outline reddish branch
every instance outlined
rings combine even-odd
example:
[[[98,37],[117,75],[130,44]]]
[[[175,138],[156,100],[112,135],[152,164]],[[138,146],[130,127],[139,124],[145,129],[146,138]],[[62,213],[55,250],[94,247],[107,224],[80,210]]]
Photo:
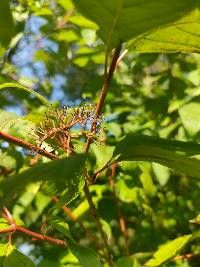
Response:
[[[0,139],[1,139],[10,143],[12,143],[20,147],[22,147],[31,151],[37,152],[37,153],[50,159],[57,159],[59,158],[55,155],[51,153],[32,144],[28,142],[22,140],[16,137],[10,135],[6,133],[0,132]]]
[[[114,71],[116,67],[117,61],[118,60],[121,49],[121,46],[114,50],[114,52],[112,60],[108,73],[106,73],[106,77],[105,77],[103,86],[100,93],[100,97],[95,111],[93,123],[92,122],[90,133],[92,134],[94,131],[96,126],[96,122],[101,113],[108,91],[109,87]],[[91,142],[91,137],[89,137],[87,141],[85,151],[88,152]],[[106,59],[105,66],[107,66],[107,61]],[[107,59],[107,56],[106,57]]]
[[[119,202],[119,200],[116,194],[114,178],[116,174],[116,172],[117,164],[113,164],[111,168],[111,173],[109,177],[109,183],[111,187],[113,194],[116,205],[117,212],[119,219],[120,227],[122,235],[124,239],[125,247],[125,253],[127,257],[129,254],[128,240],[127,235],[126,224],[124,219],[121,213]]]
[[[65,214],[73,221],[79,224],[80,228],[84,229],[83,230],[88,236],[89,237],[96,243],[98,247],[100,247],[97,242],[97,239],[95,235],[93,235],[93,234],[90,230],[86,228],[82,222],[78,220],[76,216],[74,216],[71,210],[67,206],[63,205],[62,208]],[[57,196],[53,196],[52,199],[53,202],[56,203],[59,201],[59,200]]]
[[[96,182],[97,179],[100,174],[101,173],[105,170],[109,168],[110,166],[114,164],[112,161],[113,160],[109,160],[101,169],[95,172],[92,176],[90,180],[92,181],[92,183]]]
[[[98,102],[97,105],[94,116],[94,119],[92,123],[90,131],[91,135],[94,131],[95,133],[96,125],[97,121],[100,115],[105,102],[109,87],[114,71],[116,67],[117,61],[119,57],[121,46],[114,50],[114,52],[111,64],[108,72],[107,74],[108,53],[106,53],[105,61],[104,74],[104,83],[100,93],[100,97]],[[106,251],[105,255],[108,259],[109,266],[112,267],[113,265],[112,257],[108,243],[107,237],[106,236],[102,228],[102,225],[100,221],[99,216],[89,191],[88,184],[86,183],[84,191],[90,208],[90,210],[96,222],[97,227],[102,237]],[[86,145],[85,150],[86,154],[89,150],[92,139],[89,134]],[[96,179],[96,176],[92,178]],[[87,174],[86,177],[87,179]],[[89,181],[92,182],[94,181]]]
[[[99,215],[97,211],[93,201],[92,198],[91,194],[90,194],[88,186],[87,187],[86,185],[84,190],[90,209],[92,214],[95,219],[97,226],[98,229],[102,237],[103,241],[106,251],[105,257],[108,259],[109,266],[112,267],[113,265],[112,257],[110,251],[109,245],[108,244],[107,237],[105,233],[102,228],[101,221],[100,223]]]
[[[39,240],[47,241],[51,243],[56,245],[67,246],[67,244],[65,240],[58,239],[53,237],[44,235],[31,231],[28,229],[24,227],[17,225],[17,224],[12,217],[10,213],[7,209],[8,208],[4,208],[4,212],[2,212],[2,217],[10,224],[10,228],[6,229],[0,229],[0,234],[7,233],[13,233],[17,231],[24,233],[29,236],[33,237],[34,239]]]
[[[114,50],[114,52],[111,64],[107,74],[107,62],[108,54],[106,54],[105,71],[104,84],[101,90],[100,96],[94,116],[94,119],[92,123],[89,137],[88,137],[85,149],[85,152],[88,152],[92,139],[92,134],[96,128],[96,124],[102,110],[112,77],[120,54],[121,46]],[[18,231],[25,233],[39,240],[45,240],[54,244],[67,246],[65,241],[42,235],[31,231],[23,227],[17,225],[15,221],[9,216],[9,212],[5,209],[4,210],[3,216],[11,225],[10,229],[0,231],[0,233],[10,233]],[[41,155],[51,159],[55,159],[59,158],[55,155],[40,148],[39,148],[32,144],[10,135],[2,132],[0,132],[0,139],[5,141],[10,142],[16,145],[32,151],[34,151]],[[84,191],[90,207],[97,224],[97,228],[98,228],[103,240],[108,260],[110,266],[113,266],[112,258],[106,236],[103,230],[97,211],[88,188],[88,185],[86,184]],[[68,213],[69,215],[69,210],[65,209]]]
[[[190,254],[180,255],[182,256],[177,256],[172,260],[174,261],[188,259],[200,258],[200,253],[195,253],[197,254],[188,253]]]

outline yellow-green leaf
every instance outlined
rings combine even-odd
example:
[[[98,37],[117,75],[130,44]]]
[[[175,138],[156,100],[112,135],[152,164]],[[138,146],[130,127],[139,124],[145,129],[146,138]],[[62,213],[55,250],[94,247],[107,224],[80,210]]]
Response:
[[[161,52],[191,52],[200,53],[200,11],[198,7],[197,9],[192,12],[188,15],[173,23],[159,27],[143,34],[135,38],[128,42],[127,47],[130,52],[148,53]]]
[[[34,95],[45,105],[49,106],[50,104],[50,102],[44,97],[40,94],[36,92],[32,89],[29,88],[16,83],[2,83],[4,84],[0,84],[0,90],[3,89],[7,89],[16,88],[24,90]]]
[[[176,255],[186,244],[190,239],[192,235],[186,235],[177,238],[163,245],[154,253],[152,258],[146,262],[144,266],[147,267],[155,267],[159,266]]]
[[[96,23],[99,27],[99,35],[104,41],[107,46],[112,48],[117,46],[121,43],[136,37],[148,31],[178,20],[183,16],[199,5],[199,1],[197,0],[190,1],[186,0],[156,0],[152,1],[148,0],[108,0],[81,0],[77,1],[73,0],[74,4],[80,11],[85,16]]]

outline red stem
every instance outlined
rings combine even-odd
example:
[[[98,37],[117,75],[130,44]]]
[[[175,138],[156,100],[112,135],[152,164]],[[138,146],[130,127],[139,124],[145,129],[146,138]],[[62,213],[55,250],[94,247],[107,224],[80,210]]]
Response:
[[[10,135],[6,133],[0,132],[0,139],[1,139],[8,142],[12,143],[16,145],[32,151],[34,151],[40,154],[41,155],[46,157],[50,159],[57,159],[59,158],[55,155],[51,153],[32,144],[28,142],[22,140],[16,137]]]
[[[38,240],[44,240],[57,245],[61,245],[66,247],[67,245],[66,241],[64,240],[59,239],[52,237],[40,234],[32,231],[24,227],[20,226],[18,226],[11,216],[9,212],[6,208],[4,208],[4,212],[2,212],[2,217],[8,221],[11,225],[11,227],[7,229],[2,229],[0,230],[0,234],[5,233],[12,233],[16,231],[18,231],[26,234],[33,237],[34,238]]]
[[[79,224],[79,225],[88,236],[89,237],[94,241],[95,241],[96,245],[99,247],[100,247],[98,243],[97,244],[97,239],[95,235],[93,235],[93,234],[90,230],[86,228],[82,222],[77,219],[78,218],[74,216],[71,210],[67,206],[63,205],[62,208],[65,214],[69,216],[70,219],[71,217],[71,220]],[[53,202],[56,203],[60,200],[59,199],[57,196],[53,196],[52,199]]]
[[[113,164],[111,168],[111,173],[109,177],[109,181],[111,188],[112,189],[115,202],[118,216],[119,218],[120,227],[122,235],[124,239],[125,249],[125,253],[127,257],[129,255],[129,251],[128,242],[127,233],[126,224],[124,219],[121,213],[119,202],[118,198],[116,194],[114,178],[116,174],[116,172],[117,164]]]
[[[94,118],[93,122],[92,123],[90,133],[94,132],[96,125],[96,121],[101,113],[108,91],[109,87],[114,71],[116,67],[117,61],[118,60],[121,48],[121,46],[114,50],[113,58],[110,66],[109,71],[107,75],[105,75],[104,83],[100,93],[100,97],[95,111]],[[91,142],[91,137],[89,137],[87,141],[85,151],[88,152]],[[106,59],[105,66],[107,66],[107,61]],[[107,59],[107,54],[106,57]]]
[[[182,255],[180,256],[175,256],[177,257],[173,258],[173,261],[181,260],[195,258],[200,258],[200,253],[196,253],[196,254],[189,253],[189,254]]]
[[[67,245],[66,241],[59,239],[44,235],[31,231],[28,229],[20,226],[16,226],[16,231],[19,231],[24,233],[37,239],[38,240],[44,240],[57,245],[67,246]]]

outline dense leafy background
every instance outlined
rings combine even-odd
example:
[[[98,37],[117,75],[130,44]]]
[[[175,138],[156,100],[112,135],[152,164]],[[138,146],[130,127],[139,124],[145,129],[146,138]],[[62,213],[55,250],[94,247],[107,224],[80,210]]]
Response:
[[[192,52],[199,52],[199,1],[156,1],[143,1],[143,7],[134,7],[139,1],[74,1],[78,8],[86,17],[82,16],[74,7],[72,2],[63,0],[51,1],[14,0],[9,3],[5,0],[0,2],[0,83],[16,83],[32,89],[56,105],[77,105],[83,102],[97,103],[102,80],[105,46],[99,35],[109,47],[115,47],[121,41],[129,41],[127,45],[130,51],[149,52],[177,51]],[[121,211],[126,222],[131,257],[125,258],[123,239],[120,230],[116,206],[108,180],[109,172],[102,173],[97,183],[90,188],[104,227],[117,266],[139,266],[147,262],[149,266],[199,266],[199,259],[163,263],[168,259],[173,258],[187,242],[181,253],[200,253],[198,225],[190,221],[198,215],[200,203],[200,182],[198,178],[188,177],[184,171],[179,174],[157,163],[125,161],[118,165],[115,177],[116,193]],[[200,72],[200,58],[198,54],[127,54],[117,67],[104,109],[104,126],[101,135],[101,145],[97,143],[91,146],[91,155],[87,168],[91,172],[102,167],[107,160],[111,158],[115,146],[125,134],[141,134],[182,141],[200,142]],[[99,260],[95,252],[91,253],[88,247],[97,250],[96,243],[90,240],[82,229],[65,215],[60,206],[52,203],[51,196],[58,192],[57,184],[53,183],[44,186],[37,182],[28,185],[21,195],[16,194],[15,203],[10,206],[14,218],[22,220],[26,226],[35,231],[39,231],[42,225],[44,233],[62,238],[69,235],[69,231],[61,229],[55,221],[68,223],[72,238],[70,250],[45,243],[34,242],[17,234],[14,238],[17,248],[32,259],[38,267],[47,266],[51,267],[78,266],[77,260],[72,254],[75,249],[74,254],[84,266],[88,259],[76,255],[90,255],[99,265]],[[34,143],[31,133],[32,129],[46,108],[36,96],[18,88],[2,89],[0,95],[0,130]],[[40,167],[33,165],[46,163],[48,159],[35,157],[30,152],[1,141],[0,165],[1,181],[23,178],[26,173],[31,176],[31,167],[39,169],[39,176],[42,172]],[[96,227],[89,210],[85,197],[82,193],[68,205],[79,220],[99,237]],[[17,260],[25,261],[26,266],[32,266],[15,247],[10,247],[10,253],[5,262],[5,245],[1,243],[0,256],[0,265],[5,266],[16,266]],[[92,2],[96,7],[96,13],[84,6]],[[165,244],[165,248],[149,259],[161,244]],[[149,22],[150,7],[157,20]],[[133,28],[138,18],[147,22]],[[80,177],[78,192],[84,187]],[[110,16],[105,16],[103,6],[108,9]],[[129,9],[139,16],[128,16]],[[126,23],[130,25],[130,29],[122,30]],[[175,26],[182,20],[181,29]],[[2,242],[6,242],[6,236],[1,236]],[[164,243],[174,239],[170,245]],[[47,174],[47,180],[51,178],[51,174]],[[199,164],[194,171],[198,172]],[[165,157],[170,157],[165,151]]]

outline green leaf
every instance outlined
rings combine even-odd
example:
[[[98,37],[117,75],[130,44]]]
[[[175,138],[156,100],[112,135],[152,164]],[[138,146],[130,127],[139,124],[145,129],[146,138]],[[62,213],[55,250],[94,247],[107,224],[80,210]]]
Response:
[[[14,25],[13,21],[12,16],[9,5],[9,1],[7,0],[1,0],[0,3],[0,42],[3,46],[7,46],[9,43],[14,34]]]
[[[176,255],[186,244],[190,239],[192,235],[186,235],[177,238],[163,245],[153,254],[153,258],[152,258],[146,262],[144,266],[147,267],[154,267],[159,266]]]
[[[174,21],[178,19],[191,10],[199,5],[198,1],[178,0],[156,0],[152,1],[146,0],[141,1],[137,0],[112,0],[108,1],[104,0],[101,1],[97,0],[81,0],[77,1],[73,0],[74,4],[80,11],[85,16],[96,23],[99,27],[99,36],[103,39],[107,46],[112,48],[119,46],[120,43],[131,39],[153,29]]]
[[[76,32],[72,30],[68,30],[64,29],[65,30],[60,30],[60,31],[52,35],[52,37],[56,40],[60,41],[73,42],[77,41],[79,38],[79,36],[75,33]]]
[[[169,168],[166,167],[157,163],[152,163],[152,168],[157,179],[160,185],[163,186],[167,183],[170,177],[170,172]]]
[[[193,136],[199,132],[200,130],[200,116],[199,118],[200,110],[200,104],[197,102],[192,102],[185,105],[179,109],[179,113],[184,127],[191,136]]]
[[[57,0],[60,5],[65,9],[68,10],[69,9],[73,9],[74,7],[72,2],[70,1],[72,0],[65,1],[67,0]]]
[[[50,220],[49,223],[58,231],[62,233],[67,237],[71,239],[72,239],[71,233],[70,233],[69,229],[69,225],[65,222],[60,219],[57,218],[57,219]]]
[[[84,178],[82,172],[86,158],[84,154],[82,155],[76,155],[71,157],[53,161],[48,163],[39,164],[38,166],[31,168],[19,174],[8,177],[0,183],[0,188],[3,193],[3,195],[0,200],[0,205],[8,204],[11,200],[15,197],[30,183],[34,183],[40,181],[54,182],[56,188],[60,191],[60,189],[65,189],[62,194],[62,198],[67,202],[68,202],[75,198],[82,191],[84,184]]]
[[[3,265],[3,264],[5,257],[8,247],[8,246],[7,242],[6,244],[0,244],[0,266],[2,267]]]
[[[190,223],[200,224],[200,213],[196,216],[197,217],[191,220],[190,219]]]
[[[174,23],[172,23],[156,29],[154,29],[139,36],[135,38],[128,42],[127,47],[130,52],[150,53],[157,52],[191,52],[200,53],[200,42],[199,44],[200,36],[200,19],[199,21],[200,12],[198,8]]]
[[[99,169],[100,169],[108,162],[112,155],[114,147],[110,146],[104,147],[106,146],[97,146],[96,144],[92,144],[91,147],[95,155],[96,159],[96,168]]]
[[[35,265],[31,260],[20,252],[13,246],[7,243],[8,244],[0,244],[0,266],[5,267],[11,267],[18,266],[23,267],[34,267]]]
[[[133,267],[134,266],[133,263],[133,259],[130,257],[123,257],[119,259],[118,259],[116,263],[116,266],[114,267]]]
[[[40,94],[31,89],[16,83],[4,83],[0,85],[0,90],[3,89],[7,89],[16,88],[24,90],[34,95],[45,105],[49,106],[50,104],[50,102]]]
[[[0,152],[0,167],[3,167],[7,169],[15,169],[16,167],[16,161],[12,156],[8,155],[6,154],[8,153],[3,153],[2,155]]]
[[[106,221],[102,219],[100,219],[102,226],[102,228],[106,235],[109,241],[111,239],[112,235],[112,230],[110,224]]]
[[[116,184],[116,192],[119,199],[124,202],[129,203],[133,202],[134,203],[137,205],[141,204],[139,203],[141,189],[137,187],[128,187],[128,186],[125,181],[126,180],[120,179]]]
[[[5,229],[9,229],[11,227],[9,223],[7,222],[8,221],[3,218],[0,218],[0,228],[1,230]]]
[[[15,248],[11,250],[9,254],[5,259],[3,263],[3,267],[12,267],[16,266],[25,267],[34,267],[35,265],[31,260],[31,259],[24,255],[16,249]]]
[[[99,258],[95,251],[92,250],[92,249],[80,246],[72,241],[70,240],[69,239],[68,244],[70,249],[73,255],[77,258],[79,262],[82,266],[83,267],[100,267],[102,266]]]
[[[8,112],[1,110],[0,111],[0,131],[4,131],[7,132],[10,127],[15,124],[16,120],[18,119],[17,115],[13,112]]]
[[[84,28],[84,27],[87,28],[96,29],[98,28],[96,24],[82,16],[77,16],[78,15],[74,16],[70,16],[69,18],[69,21],[72,22],[72,23]]]
[[[121,141],[117,145],[115,149],[113,154],[113,158],[117,161],[144,161],[155,162],[163,165],[173,169],[177,172],[193,177],[200,178],[200,161],[194,158],[191,158],[191,156],[198,155],[200,154],[200,145],[192,142],[184,142],[172,140],[168,140],[160,138],[150,136],[133,134],[129,134]]]
[[[156,188],[153,182],[153,180],[151,176],[150,169],[147,163],[145,165],[144,163],[140,165],[140,168],[142,172],[140,176],[139,177],[143,187],[144,191],[147,195],[151,197],[155,196],[156,192]]]

